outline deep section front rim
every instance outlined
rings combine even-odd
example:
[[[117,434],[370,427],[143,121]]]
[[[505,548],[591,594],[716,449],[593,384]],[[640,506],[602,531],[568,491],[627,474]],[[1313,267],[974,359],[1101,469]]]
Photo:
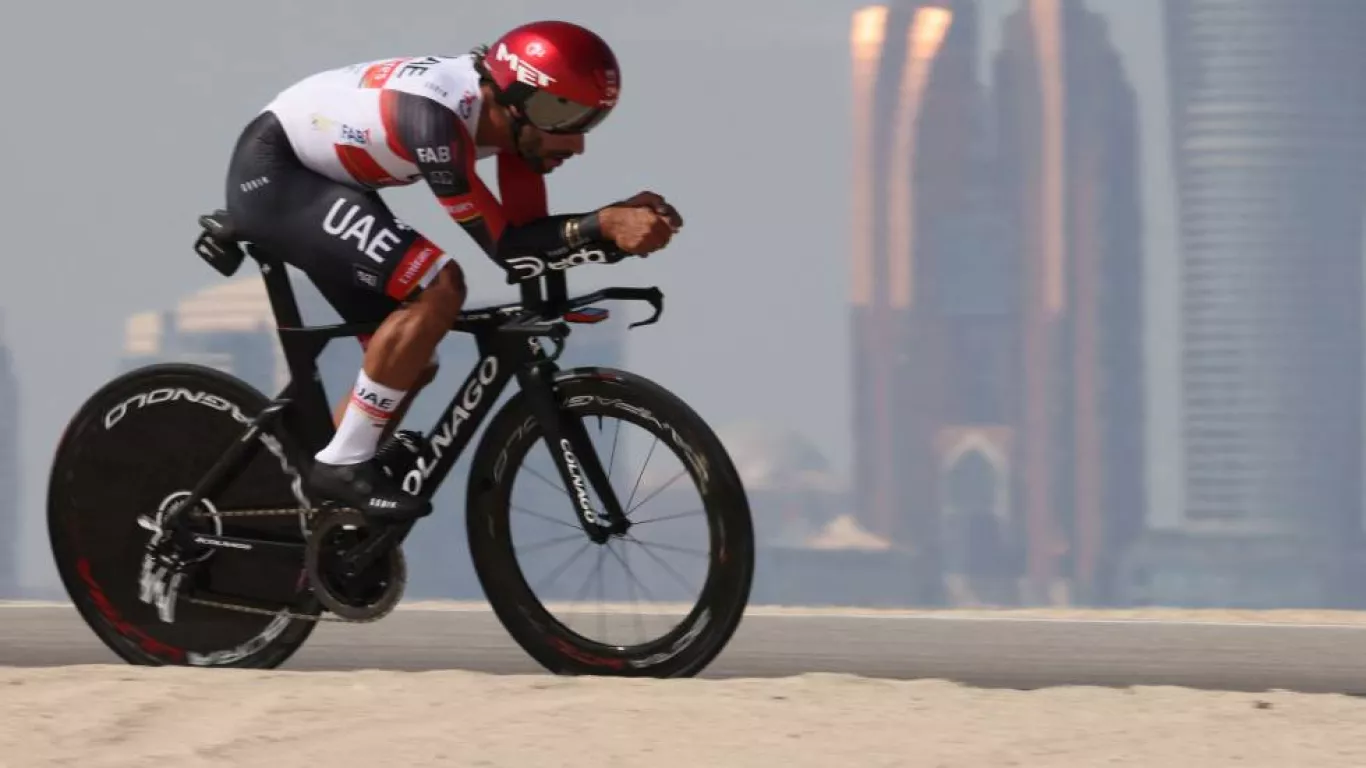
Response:
[[[561,372],[554,383],[562,408],[583,419],[611,418],[637,426],[655,438],[659,448],[679,457],[684,473],[702,500],[700,510],[707,521],[707,573],[698,598],[673,628],[655,639],[631,645],[611,644],[590,638],[567,625],[535,592],[518,560],[511,530],[514,507],[510,498],[523,461],[534,448],[545,445],[536,421],[519,392],[493,419],[472,465],[467,520],[469,540],[475,568],[491,605],[510,635],[543,666],[556,673],[664,677],[689,676],[699,673],[722,651],[737,627],[748,599],[754,561],[752,524],[743,487],[725,450],[705,422],[677,397],[647,379],[623,371],[595,368]],[[605,467],[609,464],[606,450],[598,449]],[[617,488],[625,506],[627,494]]]

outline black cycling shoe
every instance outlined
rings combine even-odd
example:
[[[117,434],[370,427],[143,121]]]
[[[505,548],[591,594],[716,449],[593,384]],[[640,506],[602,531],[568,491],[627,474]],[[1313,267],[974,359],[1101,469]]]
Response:
[[[355,509],[376,522],[400,522],[424,516],[431,513],[431,502],[404,492],[398,481],[389,477],[373,459],[362,463],[343,465],[326,464],[315,460],[310,471],[309,484],[321,496],[339,505]]]
[[[414,430],[398,430],[379,447],[373,459],[374,463],[392,478],[400,481],[415,465],[420,452],[419,447],[423,434]]]

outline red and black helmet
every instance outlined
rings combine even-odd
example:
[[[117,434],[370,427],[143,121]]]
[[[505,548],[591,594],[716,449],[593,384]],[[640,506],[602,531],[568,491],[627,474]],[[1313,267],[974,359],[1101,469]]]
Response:
[[[592,31],[571,22],[548,20],[529,23],[511,30],[481,52],[480,65],[491,82],[499,104],[516,107],[525,121],[543,131],[554,133],[586,133],[605,119],[616,105],[620,87],[620,74],[615,54],[604,40]]]

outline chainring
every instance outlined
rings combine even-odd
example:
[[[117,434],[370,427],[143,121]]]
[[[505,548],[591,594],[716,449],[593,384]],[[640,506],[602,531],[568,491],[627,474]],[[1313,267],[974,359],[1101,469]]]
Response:
[[[347,509],[324,511],[308,538],[305,550],[306,572],[312,589],[321,604],[332,613],[346,620],[365,622],[374,621],[389,614],[402,599],[406,586],[406,560],[399,545],[392,547],[359,573],[346,573],[340,561],[343,556],[378,533],[359,512]]]

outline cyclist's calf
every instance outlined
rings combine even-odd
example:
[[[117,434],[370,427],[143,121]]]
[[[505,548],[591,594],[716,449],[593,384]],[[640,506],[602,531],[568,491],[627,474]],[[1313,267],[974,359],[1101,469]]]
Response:
[[[434,371],[423,371],[432,367],[434,351],[457,319],[466,299],[466,287],[462,271],[456,264],[448,263],[423,291],[412,301],[398,308],[386,318],[367,345],[364,366],[366,374],[377,383],[400,390],[410,390],[417,385],[424,373],[434,376]]]

